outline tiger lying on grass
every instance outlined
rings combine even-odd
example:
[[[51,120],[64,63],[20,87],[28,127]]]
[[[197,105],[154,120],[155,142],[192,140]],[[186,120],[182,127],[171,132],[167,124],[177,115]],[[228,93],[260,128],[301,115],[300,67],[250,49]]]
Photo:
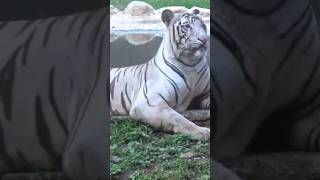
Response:
[[[186,13],[175,15],[171,10],[164,10],[160,19],[166,24],[166,32],[157,54],[149,61],[143,64],[139,65],[121,68],[112,68],[110,74],[110,91],[111,115],[130,115],[133,119],[138,119],[156,128],[160,128],[166,131],[172,131],[190,135],[194,138],[199,139],[208,139],[210,135],[210,130],[205,127],[200,127],[190,121],[178,113],[187,109],[192,100],[197,99],[201,99],[201,108],[209,108],[210,100],[210,82],[209,67],[205,55],[207,51],[208,41],[207,29],[202,19],[198,16],[199,11],[195,10],[191,13]]]

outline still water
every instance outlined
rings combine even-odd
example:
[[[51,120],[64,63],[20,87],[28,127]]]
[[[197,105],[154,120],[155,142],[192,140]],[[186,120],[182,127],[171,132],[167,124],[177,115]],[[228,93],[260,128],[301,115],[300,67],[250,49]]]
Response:
[[[149,60],[156,54],[159,47],[163,38],[159,35],[145,33],[143,34],[134,33],[136,34],[125,34],[117,36],[115,35],[111,35],[110,58],[110,67],[121,67],[139,64],[143,63]],[[209,61],[210,48],[208,46],[208,52],[207,57]]]

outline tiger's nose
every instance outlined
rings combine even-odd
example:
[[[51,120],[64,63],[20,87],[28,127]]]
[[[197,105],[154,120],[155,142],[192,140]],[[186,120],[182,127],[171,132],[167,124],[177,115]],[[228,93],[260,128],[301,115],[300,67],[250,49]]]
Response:
[[[197,39],[204,44],[208,41],[208,37],[202,37],[200,38]]]

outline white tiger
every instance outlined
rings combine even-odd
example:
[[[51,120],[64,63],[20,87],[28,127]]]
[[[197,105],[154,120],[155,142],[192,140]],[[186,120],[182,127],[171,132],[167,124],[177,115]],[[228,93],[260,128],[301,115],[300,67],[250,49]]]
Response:
[[[139,65],[121,68],[112,68],[110,74],[110,93],[111,115],[130,115],[133,119],[138,119],[156,128],[161,128],[166,131],[172,131],[189,135],[194,138],[199,139],[208,139],[210,135],[210,130],[205,127],[200,127],[187,119],[178,113],[187,109],[192,100],[196,97],[202,97],[201,108],[209,108],[210,100],[210,74],[208,63],[205,55],[207,51],[208,43],[208,39],[207,30],[205,24],[199,16],[199,11],[194,9],[192,13],[186,13],[175,15],[171,10],[164,10],[161,16],[162,21],[166,24],[166,30],[162,42],[156,55],[149,61],[143,64]]]

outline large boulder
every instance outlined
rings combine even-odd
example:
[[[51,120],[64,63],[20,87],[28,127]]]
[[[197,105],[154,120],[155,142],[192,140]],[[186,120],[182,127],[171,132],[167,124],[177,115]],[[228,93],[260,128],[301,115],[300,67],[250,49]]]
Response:
[[[159,14],[161,14],[163,10],[164,11],[166,9],[168,9],[174,12],[175,13],[184,13],[188,11],[188,9],[186,7],[182,6],[172,6],[168,7],[165,7],[158,9]]]
[[[144,2],[140,1],[131,1],[133,2],[129,3],[125,10],[126,14],[133,16],[148,16],[156,14],[154,8],[150,5]]]

